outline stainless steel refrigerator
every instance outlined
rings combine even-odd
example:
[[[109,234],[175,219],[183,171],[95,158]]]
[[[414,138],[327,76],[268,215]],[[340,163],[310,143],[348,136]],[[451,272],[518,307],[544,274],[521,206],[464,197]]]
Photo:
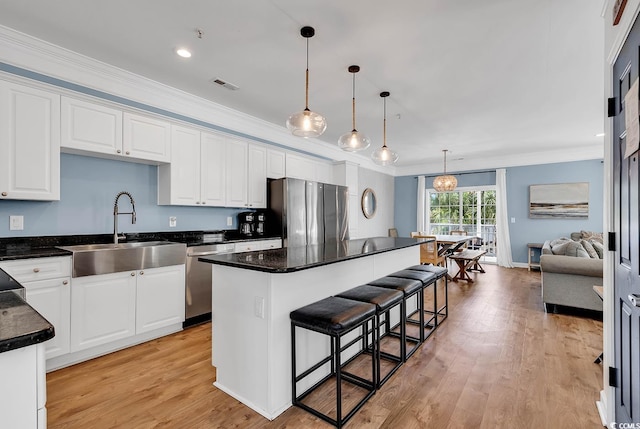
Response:
[[[319,244],[332,241],[349,240],[348,213],[348,187],[290,178],[283,178],[269,182],[269,207],[272,217],[273,231],[282,235],[283,245],[289,247]]]

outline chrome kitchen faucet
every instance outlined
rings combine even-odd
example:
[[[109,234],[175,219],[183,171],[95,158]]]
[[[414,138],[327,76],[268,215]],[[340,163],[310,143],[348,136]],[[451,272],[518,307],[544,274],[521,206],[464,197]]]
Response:
[[[123,214],[131,214],[131,223],[135,225],[136,221],[135,203],[132,196],[129,192],[123,191],[118,193],[115,199],[113,215],[114,215],[114,243],[118,244],[119,239],[126,239],[126,237],[123,233],[120,237],[118,234],[118,215]],[[132,212],[118,212],[118,201],[121,195],[127,195],[130,200],[132,208]]]

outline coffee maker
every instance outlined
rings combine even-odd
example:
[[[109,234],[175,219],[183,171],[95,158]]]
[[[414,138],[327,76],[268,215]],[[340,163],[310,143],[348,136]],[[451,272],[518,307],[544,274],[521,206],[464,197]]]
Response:
[[[253,236],[255,232],[256,226],[255,224],[256,220],[256,214],[253,212],[242,212],[238,214],[239,233],[244,236]]]
[[[255,220],[254,226],[255,224],[255,226],[254,230],[256,234],[260,236],[265,235],[266,229],[266,212],[262,211],[257,211],[254,216]]]

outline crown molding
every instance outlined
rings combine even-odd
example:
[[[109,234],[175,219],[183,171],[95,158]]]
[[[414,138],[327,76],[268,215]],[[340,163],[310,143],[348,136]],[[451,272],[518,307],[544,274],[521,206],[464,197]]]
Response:
[[[7,64],[83,87],[167,111],[210,124],[222,129],[265,143],[283,147],[294,151],[335,161],[349,161],[378,172],[395,175],[395,168],[381,167],[372,162],[368,157],[343,151],[334,145],[315,139],[303,139],[291,135],[284,126],[279,126],[136,74],[61,47],[4,26],[0,26],[0,61]]]

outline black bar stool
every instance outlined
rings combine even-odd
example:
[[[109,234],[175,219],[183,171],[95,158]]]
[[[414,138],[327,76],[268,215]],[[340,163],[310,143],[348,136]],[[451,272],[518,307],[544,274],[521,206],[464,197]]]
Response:
[[[292,403],[297,406],[330,423],[340,428],[356,413],[375,392],[376,388],[375,381],[376,364],[375,359],[375,343],[372,344],[373,352],[371,356],[371,381],[346,371],[342,368],[365,351],[364,349],[343,363],[341,357],[341,352],[361,341],[361,337],[366,336],[369,331],[369,322],[374,322],[376,311],[376,305],[337,297],[329,297],[298,309],[290,313],[291,325],[292,392]],[[331,350],[328,356],[298,375],[296,368],[296,327],[302,328],[329,336]],[[336,385],[336,415],[335,419],[302,402],[308,395],[334,376]],[[366,394],[343,418],[342,403],[342,380],[364,389]],[[297,383],[327,364],[331,363],[331,372],[301,394],[297,395]],[[342,346],[340,341],[342,336],[358,328],[362,328],[362,332],[357,338]]]
[[[376,344],[376,386],[378,389],[396,372],[403,362],[403,345],[406,340],[405,324],[400,322],[400,339],[398,355],[382,351],[381,348],[381,339],[386,336],[390,336],[391,331],[390,310],[396,306],[400,306],[400,321],[405,313],[404,306],[404,295],[401,291],[369,285],[363,285],[350,289],[335,296],[353,300],[365,302],[376,305],[376,316],[375,320],[374,340]],[[381,374],[381,358],[396,363],[383,378]],[[385,329],[384,334],[380,333],[382,324]],[[364,347],[369,349],[366,342],[368,335],[365,338]],[[381,322],[381,316],[385,317]]]
[[[421,325],[420,334],[420,339],[423,343],[435,330],[437,322],[437,288],[435,287],[436,275],[430,272],[405,269],[388,275],[388,277],[393,277],[406,278],[420,281],[423,287],[423,294],[422,298],[419,302],[415,312],[407,313],[407,320],[411,323]],[[425,309],[424,302],[424,294],[427,288],[433,284],[433,305],[432,309]],[[410,318],[417,312],[419,313],[419,320]],[[428,315],[428,319],[425,320],[424,314]],[[425,334],[425,329],[428,332]]]
[[[444,278],[444,305],[437,309],[437,313],[436,324],[438,325],[448,317],[448,277],[447,275],[448,269],[445,267],[436,266],[431,264],[426,264],[424,265],[416,265],[408,268],[409,270],[424,271],[433,273],[436,277],[436,289],[437,287],[437,281]]]
[[[407,300],[415,296],[419,304],[423,299],[423,286],[421,281],[395,277],[384,277],[367,283],[369,285],[391,289],[403,292],[403,306],[401,307],[400,326],[401,333],[398,335],[401,339],[403,328],[405,333],[405,341],[401,341],[403,347],[401,347],[402,359],[404,363],[418,348],[422,342],[420,338],[409,335],[406,330],[406,324],[410,323],[407,315],[406,308]],[[389,335],[394,335],[398,334],[392,330],[396,327],[392,326]],[[407,343],[413,343],[413,347],[408,350]]]

